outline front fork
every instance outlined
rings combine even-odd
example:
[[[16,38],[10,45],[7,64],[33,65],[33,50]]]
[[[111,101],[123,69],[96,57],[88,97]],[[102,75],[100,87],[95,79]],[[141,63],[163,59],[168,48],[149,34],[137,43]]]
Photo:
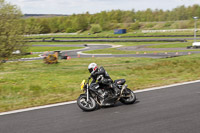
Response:
[[[122,96],[123,91],[127,88],[128,85],[126,84],[124,85],[123,85],[121,90],[120,95],[118,98],[118,101]]]
[[[87,102],[89,102],[89,85],[87,83],[87,93],[86,91],[87,95]]]

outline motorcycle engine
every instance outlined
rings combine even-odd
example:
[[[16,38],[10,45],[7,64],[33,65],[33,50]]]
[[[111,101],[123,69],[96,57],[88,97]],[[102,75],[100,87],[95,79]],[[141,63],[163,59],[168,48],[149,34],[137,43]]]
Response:
[[[105,99],[108,95],[108,92],[102,89],[98,89],[98,92],[101,98]]]

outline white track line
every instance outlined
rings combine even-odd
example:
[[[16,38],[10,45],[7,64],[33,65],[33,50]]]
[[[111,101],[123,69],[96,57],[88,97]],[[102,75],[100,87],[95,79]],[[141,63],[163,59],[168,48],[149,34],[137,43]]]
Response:
[[[36,110],[48,108],[53,107],[59,106],[72,104],[76,103],[76,101],[72,101],[70,102],[66,102],[54,104],[42,106],[35,107],[24,109],[17,110],[6,112],[0,113],[0,116],[12,114],[24,112]],[[188,82],[180,83],[170,85],[158,87],[151,88],[140,90],[133,91],[136,93],[138,93],[150,91],[163,89],[167,88],[172,87],[183,85],[189,84],[196,83],[200,82],[200,80],[195,80],[197,81],[192,81]]]
[[[53,107],[65,105],[70,104],[76,103],[76,101],[70,101],[72,102],[67,102],[54,104],[42,106],[34,107],[25,109],[21,109],[7,112],[0,113],[0,116],[5,115],[19,113],[29,111],[35,110],[48,108]]]
[[[82,53],[82,51],[80,51],[76,53],[78,54],[76,55],[92,55],[90,56],[95,55],[113,55],[111,54],[92,54]]]
[[[104,45],[109,46],[107,45],[113,46],[110,48],[115,48],[122,47],[122,45],[118,45],[106,44],[86,44],[90,46],[91,45],[96,45],[96,46],[100,45]],[[113,55],[111,54],[93,54],[83,53],[86,51],[78,51],[77,54],[80,55],[92,55],[90,56],[95,55]],[[93,50],[88,50],[91,51]]]
[[[200,80],[195,80],[197,81],[192,81],[180,83],[169,85],[158,87],[149,88],[141,90],[137,90],[133,92],[138,93],[139,93],[143,92],[156,90],[163,89],[167,88],[172,87],[183,85],[192,84],[192,83],[196,83],[200,82]]]

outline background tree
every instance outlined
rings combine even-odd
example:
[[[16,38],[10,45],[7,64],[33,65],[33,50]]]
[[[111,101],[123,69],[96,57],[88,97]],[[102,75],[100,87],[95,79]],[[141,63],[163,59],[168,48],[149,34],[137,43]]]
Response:
[[[48,20],[46,19],[39,19],[40,21],[39,20],[40,26],[40,32],[41,34],[50,33],[51,31],[50,26],[49,28]]]
[[[136,30],[140,29],[140,25],[138,21],[137,21],[131,25],[132,30]]]
[[[31,27],[30,30],[27,26],[25,21],[20,18],[22,18],[22,14],[20,10],[17,6],[9,4],[10,3],[5,2],[5,0],[0,0],[0,60],[2,60],[6,58],[9,58],[15,56],[11,53],[17,50],[19,50],[22,52],[20,53],[25,53],[26,47],[25,42],[24,35],[28,33],[28,31],[32,30],[35,31]]]
[[[94,34],[96,33],[100,33],[102,30],[101,26],[99,24],[95,24],[91,26],[90,32]]]
[[[165,28],[192,28],[193,17],[196,16],[200,18],[200,5],[196,4],[194,5],[186,7],[184,6],[179,6],[171,10],[154,9],[148,9],[139,11],[131,10],[128,11],[120,10],[103,11],[99,13],[91,14],[88,11],[84,14],[75,14],[67,16],[58,17],[36,18],[28,18],[22,20],[24,24],[30,25],[28,29],[36,29],[32,27],[40,27],[40,30],[38,30],[38,33],[50,33],[62,32],[66,32],[70,33],[80,31],[78,32],[83,32],[91,27],[93,28],[93,25],[100,25],[102,31],[106,31],[111,30],[118,28],[124,28],[132,30],[136,30],[146,28],[151,29],[158,28],[156,29]],[[160,25],[154,27],[154,23],[146,25],[144,22],[166,22],[166,24],[161,25],[163,24],[160,23]],[[175,22],[172,25],[171,21],[177,21],[181,22],[183,20],[190,20],[189,25],[185,22],[183,21],[180,25]],[[34,31],[34,33],[37,33],[37,32]],[[96,26],[94,26],[95,30]]]
[[[74,22],[76,30],[79,31],[79,30],[84,31],[88,29],[89,23],[89,22],[86,16],[84,15],[80,15],[76,16],[75,20],[75,24]]]
[[[99,20],[98,18],[99,21],[97,23],[101,25],[99,26],[103,29],[101,30],[108,30],[109,28],[109,23],[112,23],[110,22],[109,22],[108,18],[109,18],[107,14],[109,14],[107,12],[103,11],[99,14],[98,15]]]
[[[22,36],[23,34],[24,28],[23,30],[22,24],[20,21],[21,16],[22,16],[21,12],[19,8],[13,5],[11,5],[7,3],[3,0],[0,0],[0,60],[3,59],[8,58],[12,56],[12,52],[16,50],[21,50],[23,53],[25,46],[24,37]]]
[[[28,18],[25,22],[24,24],[23,22],[24,28],[24,32],[25,30],[24,34],[28,35],[29,34],[36,34],[40,32],[41,31],[40,20],[41,19]],[[21,22],[25,20],[21,19],[21,17],[17,18],[22,21]]]

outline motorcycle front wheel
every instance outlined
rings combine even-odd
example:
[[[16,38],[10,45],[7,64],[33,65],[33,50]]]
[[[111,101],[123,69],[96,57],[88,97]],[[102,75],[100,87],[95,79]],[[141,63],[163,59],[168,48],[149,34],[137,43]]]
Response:
[[[135,93],[131,90],[127,88],[124,93],[123,96],[124,94],[124,96],[120,98],[120,102],[124,104],[132,104],[136,101],[136,97]]]
[[[97,105],[95,101],[92,97],[89,97],[89,101],[87,101],[87,95],[86,94],[82,94],[82,96],[81,94],[77,100],[77,103],[80,108],[84,111],[92,111],[96,109]]]

